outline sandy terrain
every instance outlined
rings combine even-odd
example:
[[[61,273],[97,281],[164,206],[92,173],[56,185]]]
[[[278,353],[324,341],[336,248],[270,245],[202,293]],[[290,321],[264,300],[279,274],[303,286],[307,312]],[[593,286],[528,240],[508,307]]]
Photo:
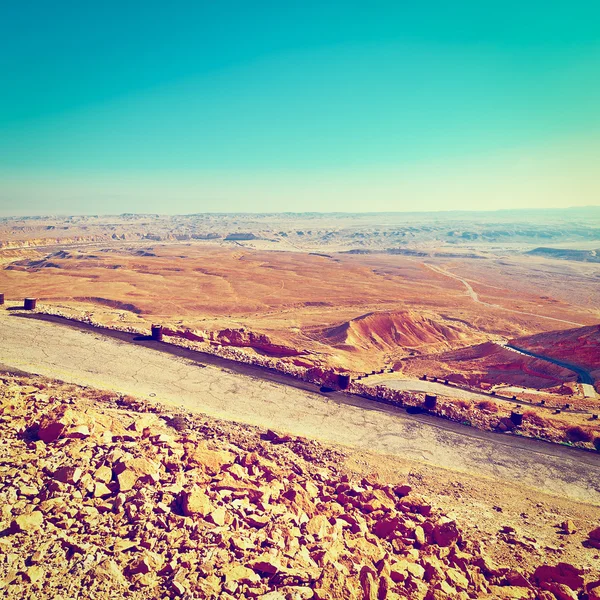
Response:
[[[358,370],[374,368],[387,361],[413,353],[460,347],[494,338],[511,338],[533,333],[595,323],[598,318],[595,309],[542,298],[534,294],[520,294],[517,304],[509,294],[514,283],[511,279],[501,288],[474,284],[486,304],[474,301],[459,281],[435,271],[413,257],[389,255],[336,255],[331,258],[295,252],[265,252],[205,243],[185,244],[71,249],[52,252],[22,251],[20,260],[11,255],[0,274],[0,285],[9,299],[35,295],[44,302],[90,312],[106,322],[125,319],[140,323],[160,322],[173,328],[196,330],[218,336],[221,331],[243,329],[266,335],[273,343],[312,353],[312,360]],[[486,273],[489,282],[496,278],[496,268],[491,263]],[[412,335],[400,336],[399,322],[405,322]],[[383,312],[388,315],[386,323],[375,315],[365,322],[366,315]],[[346,343],[339,332],[351,331],[351,344]],[[388,341],[371,343],[372,335]]]

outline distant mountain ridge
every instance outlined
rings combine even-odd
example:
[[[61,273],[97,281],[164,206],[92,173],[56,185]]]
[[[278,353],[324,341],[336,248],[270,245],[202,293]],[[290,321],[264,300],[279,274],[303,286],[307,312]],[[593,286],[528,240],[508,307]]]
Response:
[[[549,258],[554,258],[564,260],[570,260],[582,262],[587,262],[600,263],[600,248],[593,250],[581,250],[557,248],[539,247],[527,252],[528,255],[541,256]]]

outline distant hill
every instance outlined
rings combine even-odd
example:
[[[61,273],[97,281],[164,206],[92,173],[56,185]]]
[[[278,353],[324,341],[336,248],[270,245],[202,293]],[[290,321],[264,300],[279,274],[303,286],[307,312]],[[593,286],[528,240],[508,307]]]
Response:
[[[510,346],[524,350],[538,356],[529,356],[493,342],[477,344],[436,354],[421,355],[403,362],[403,370],[413,375],[425,373],[472,386],[504,384],[549,390],[559,393],[569,393],[564,384],[577,381],[583,373],[594,382],[596,389],[600,388],[600,324],[521,337],[510,340]]]
[[[224,239],[227,241],[247,241],[252,240],[259,239],[255,234],[251,233],[229,233]]]
[[[570,249],[554,248],[538,247],[526,253],[532,255],[565,260],[570,260],[584,262],[600,263],[600,248],[593,250],[580,250]]]
[[[324,331],[324,336],[330,344],[340,347],[358,348],[366,350],[371,349],[382,351],[394,350],[398,347],[415,348],[427,345],[442,345],[447,348],[460,341],[469,339],[472,333],[464,327],[455,324],[451,325],[431,319],[412,311],[400,311],[398,312],[377,312],[365,314]]]

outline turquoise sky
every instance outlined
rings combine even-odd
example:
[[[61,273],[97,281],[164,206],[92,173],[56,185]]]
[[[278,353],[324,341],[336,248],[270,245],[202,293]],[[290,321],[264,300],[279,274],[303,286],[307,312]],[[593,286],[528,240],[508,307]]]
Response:
[[[599,204],[600,114],[600,3],[591,1],[415,2],[112,2],[93,3],[79,2],[4,2],[0,15],[0,213],[265,211],[270,210],[424,210]]]

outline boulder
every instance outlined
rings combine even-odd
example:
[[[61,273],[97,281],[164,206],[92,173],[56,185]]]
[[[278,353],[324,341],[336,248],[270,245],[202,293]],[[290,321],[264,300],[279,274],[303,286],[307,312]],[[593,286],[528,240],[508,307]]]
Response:
[[[103,482],[97,482],[94,484],[93,495],[96,498],[100,498],[109,496],[113,493]]]
[[[313,536],[317,539],[321,539],[325,537],[329,534],[332,529],[332,527],[327,516],[323,515],[316,515],[307,522],[305,527],[307,533]]]
[[[579,590],[583,585],[584,581],[582,576],[583,571],[570,564],[561,562],[554,566],[547,565],[543,565],[537,568],[534,573],[533,578],[540,586],[544,586],[544,584],[555,583],[568,586],[572,590]]]
[[[65,466],[60,468],[54,472],[53,477],[58,481],[69,484],[74,485],[80,480],[83,473],[81,469],[77,467],[69,467]]]
[[[436,545],[443,547],[448,547],[453,545],[460,540],[460,535],[455,522],[449,522],[436,525],[433,530],[433,540]]]
[[[236,582],[250,584],[260,581],[261,577],[252,569],[240,564],[238,564],[227,568],[224,572],[226,582]]]
[[[467,590],[469,585],[469,581],[461,571],[452,567],[448,567],[446,571],[446,577],[448,582],[454,587],[458,589]]]
[[[199,487],[196,486],[191,489],[183,491],[180,496],[181,505],[182,511],[185,516],[193,516],[198,515],[204,517],[211,513],[214,509],[209,498],[203,490]]]
[[[10,528],[13,533],[20,532],[31,532],[39,530],[42,526],[44,521],[44,516],[40,511],[34,510],[33,512],[20,515],[13,520]]]
[[[107,466],[100,466],[95,472],[93,476],[94,480],[100,482],[105,483],[109,483],[112,479],[113,474],[111,468]]]
[[[65,429],[65,425],[57,421],[51,422],[39,427],[37,435],[44,443],[48,444],[60,439]]]
[[[373,528],[373,533],[381,538],[387,538],[394,534],[398,528],[401,522],[397,516],[393,518],[381,519],[376,522]]]
[[[208,448],[207,444],[202,442],[197,444],[188,443],[184,445],[185,451],[185,459],[191,465],[200,466],[209,474],[214,475],[220,472],[223,467],[234,463],[236,457],[232,452],[212,450]]]
[[[93,570],[94,580],[108,583],[112,586],[121,588],[129,584],[123,574],[123,572],[115,560],[109,559],[105,559],[96,566]]]
[[[75,439],[83,439],[91,435],[88,425],[78,425],[76,426],[70,427],[64,437]]]
[[[406,580],[408,576],[408,567],[409,563],[405,560],[401,560],[394,563],[390,566],[390,577],[392,581],[396,583],[400,583]]]
[[[572,534],[576,532],[576,529],[574,524],[572,520],[566,520],[561,524],[561,528],[565,534]]]
[[[37,583],[44,575],[44,570],[41,566],[37,565],[33,565],[26,568],[25,574],[28,580],[32,583]]]
[[[406,496],[412,491],[412,487],[409,485],[401,485],[394,487],[394,492],[397,496],[401,497],[405,497]]]
[[[425,532],[422,526],[418,525],[420,526],[415,527],[414,533],[414,537],[417,542],[421,545],[423,545],[426,543],[426,539]]]
[[[119,491],[124,492],[132,490],[138,480],[138,476],[133,470],[129,469],[125,469],[117,475],[117,480],[119,488]]]
[[[208,515],[207,520],[215,525],[220,527],[224,526],[227,520],[227,513],[223,507],[219,507]]]
[[[551,592],[557,600],[578,600],[579,596],[575,591],[568,586],[560,583],[551,582],[542,585],[544,589]]]
[[[589,532],[588,537],[587,543],[591,546],[595,548],[600,549],[600,527],[597,527],[597,528]]]
[[[279,574],[283,574],[287,571],[281,564],[280,557],[269,554],[264,554],[256,559],[249,562],[249,567],[257,573],[270,576]]]
[[[424,567],[417,563],[410,563],[409,561],[407,568],[408,572],[410,573],[413,578],[420,579],[424,579],[425,571]]]

